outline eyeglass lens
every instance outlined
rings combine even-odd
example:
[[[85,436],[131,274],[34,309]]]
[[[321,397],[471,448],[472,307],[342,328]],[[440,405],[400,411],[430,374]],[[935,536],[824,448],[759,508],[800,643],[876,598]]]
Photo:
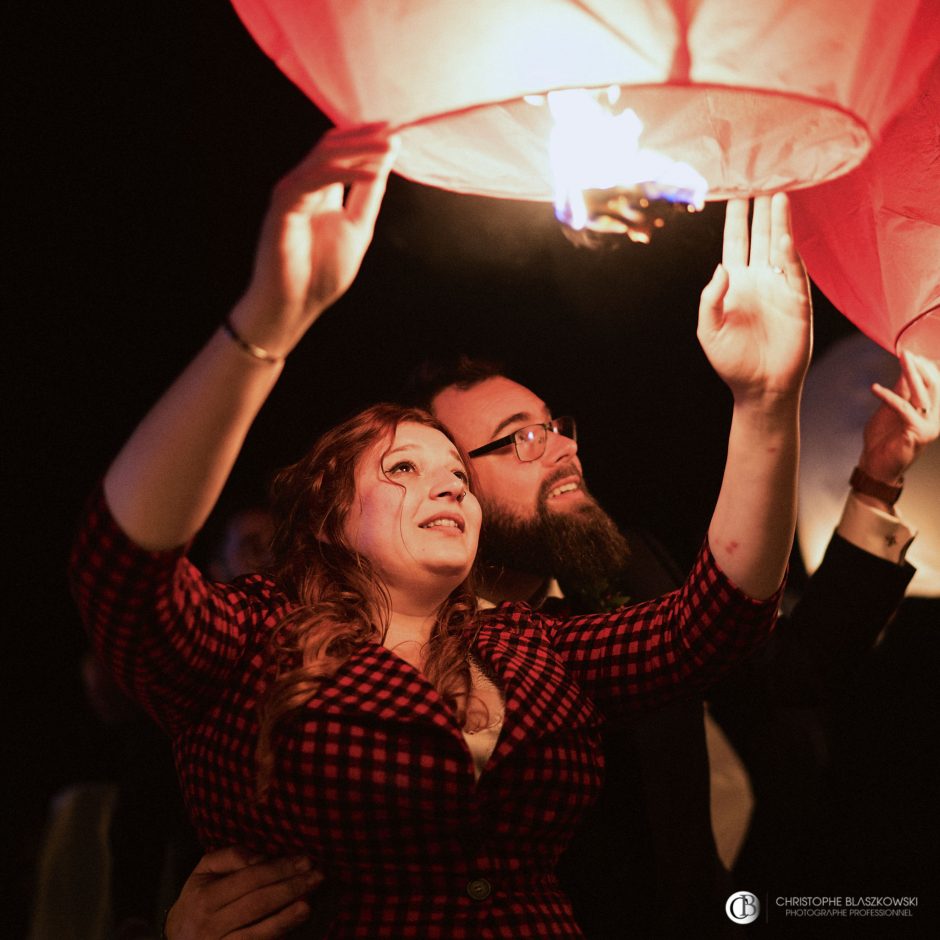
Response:
[[[520,461],[527,462],[539,459],[545,452],[548,431],[545,425],[539,424],[525,427],[518,430],[515,435],[514,440],[517,455]],[[554,419],[549,426],[553,432],[574,439],[574,422],[569,418]]]

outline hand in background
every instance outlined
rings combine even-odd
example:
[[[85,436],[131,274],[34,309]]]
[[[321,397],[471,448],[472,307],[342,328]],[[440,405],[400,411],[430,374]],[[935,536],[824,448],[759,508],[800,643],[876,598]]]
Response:
[[[292,858],[257,862],[236,846],[206,854],[187,880],[178,898],[168,913],[165,930],[167,940],[268,940],[282,936],[305,920],[310,915],[310,906],[304,897],[323,882],[322,874],[312,869],[309,860]]]
[[[872,386],[872,391],[883,403],[866,424],[863,438],[864,444],[859,465],[870,477],[894,485],[913,463],[924,448],[940,436],[940,369],[935,362],[909,353],[901,353],[900,360],[902,373],[892,391],[877,383]]]

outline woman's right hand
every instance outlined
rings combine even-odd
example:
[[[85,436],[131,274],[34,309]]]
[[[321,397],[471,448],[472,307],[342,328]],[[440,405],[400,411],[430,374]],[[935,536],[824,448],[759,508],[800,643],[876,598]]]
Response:
[[[273,354],[285,356],[320,314],[349,288],[371,240],[398,142],[388,136],[383,124],[327,133],[299,165],[277,183],[263,224],[250,285],[230,316],[240,336]]]
[[[700,298],[698,337],[710,364],[732,391],[734,403],[725,470],[721,490],[709,528],[709,544],[721,570],[739,587],[754,598],[768,598],[779,588],[790,553],[795,528],[800,396],[812,346],[812,315],[809,283],[792,239],[788,198],[780,192],[772,197],[757,196],[749,234],[747,200],[730,200],[726,212],[722,261]]]
[[[812,342],[812,314],[809,282],[793,241],[788,197],[780,192],[772,196],[757,196],[753,201],[753,218],[749,234],[747,199],[731,199],[727,205],[721,266],[701,294],[698,335],[702,348],[715,371],[730,388],[736,403],[767,401],[770,405],[783,398],[798,401],[810,358]]]

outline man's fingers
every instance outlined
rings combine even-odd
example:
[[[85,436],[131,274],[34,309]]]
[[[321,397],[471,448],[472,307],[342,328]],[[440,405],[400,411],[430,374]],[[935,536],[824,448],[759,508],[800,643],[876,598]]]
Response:
[[[284,858],[256,863],[237,870],[215,875],[204,875],[198,889],[203,899],[203,907],[211,911],[223,911],[244,898],[275,884],[294,878],[304,879],[310,876],[311,864],[307,858]],[[230,922],[231,928],[250,922],[253,918]],[[261,913],[270,913],[273,908]]]
[[[309,859],[302,857],[291,857],[260,862],[233,873],[225,878],[227,898],[223,903],[231,903],[243,897],[272,885],[296,878],[307,879],[313,870]],[[224,884],[221,878],[216,887]]]
[[[915,405],[894,391],[875,382],[871,387],[872,393],[907,422],[911,425],[915,425],[923,416]]]
[[[936,391],[940,385],[940,361],[927,358],[923,356],[908,352],[904,352],[903,356],[908,359],[916,371],[921,377],[926,387]]]
[[[223,875],[243,869],[259,861],[260,857],[252,854],[245,848],[238,846],[230,846],[225,848],[209,852],[202,857],[194,870],[193,874],[211,875]]]
[[[309,859],[301,857],[259,861],[242,848],[231,847],[203,855],[197,868],[187,881],[179,898],[171,910],[167,923],[169,936],[189,937],[194,930],[198,936],[227,937],[233,932],[271,917],[275,925],[284,923],[283,910],[299,901],[323,881],[322,873],[313,870]],[[181,934],[179,929],[181,924],[186,928]],[[265,933],[257,936],[278,936]]]
[[[900,361],[903,377],[907,383],[909,389],[911,403],[918,409],[922,408],[926,410],[929,406],[932,399],[931,390],[928,386],[929,380],[929,365],[926,361],[918,358],[909,353],[905,352],[900,355]]]
[[[303,901],[299,901],[256,923],[227,935],[226,940],[273,940],[282,936],[305,921],[310,916],[311,910],[310,905]]]
[[[307,894],[319,887],[323,880],[323,874],[317,871],[308,871],[295,874],[282,880],[259,887],[241,896],[220,910],[219,919],[231,930],[275,916],[289,906],[304,899]]]

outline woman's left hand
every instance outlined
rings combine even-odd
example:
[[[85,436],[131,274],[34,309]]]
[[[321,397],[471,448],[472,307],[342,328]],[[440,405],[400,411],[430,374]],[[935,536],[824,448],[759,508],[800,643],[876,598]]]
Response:
[[[253,343],[281,355],[289,351],[316,319],[351,286],[370,243],[397,148],[397,139],[389,136],[384,124],[329,131],[300,163],[276,184],[262,228],[250,285],[231,316],[237,330]]]
[[[722,261],[709,284],[702,291],[699,313],[698,338],[710,363],[731,390],[736,402],[785,398],[799,395],[811,355],[812,323],[810,291],[805,271],[793,244],[788,199],[784,194],[755,197],[750,237],[748,233],[748,200],[730,199],[726,213]]]

